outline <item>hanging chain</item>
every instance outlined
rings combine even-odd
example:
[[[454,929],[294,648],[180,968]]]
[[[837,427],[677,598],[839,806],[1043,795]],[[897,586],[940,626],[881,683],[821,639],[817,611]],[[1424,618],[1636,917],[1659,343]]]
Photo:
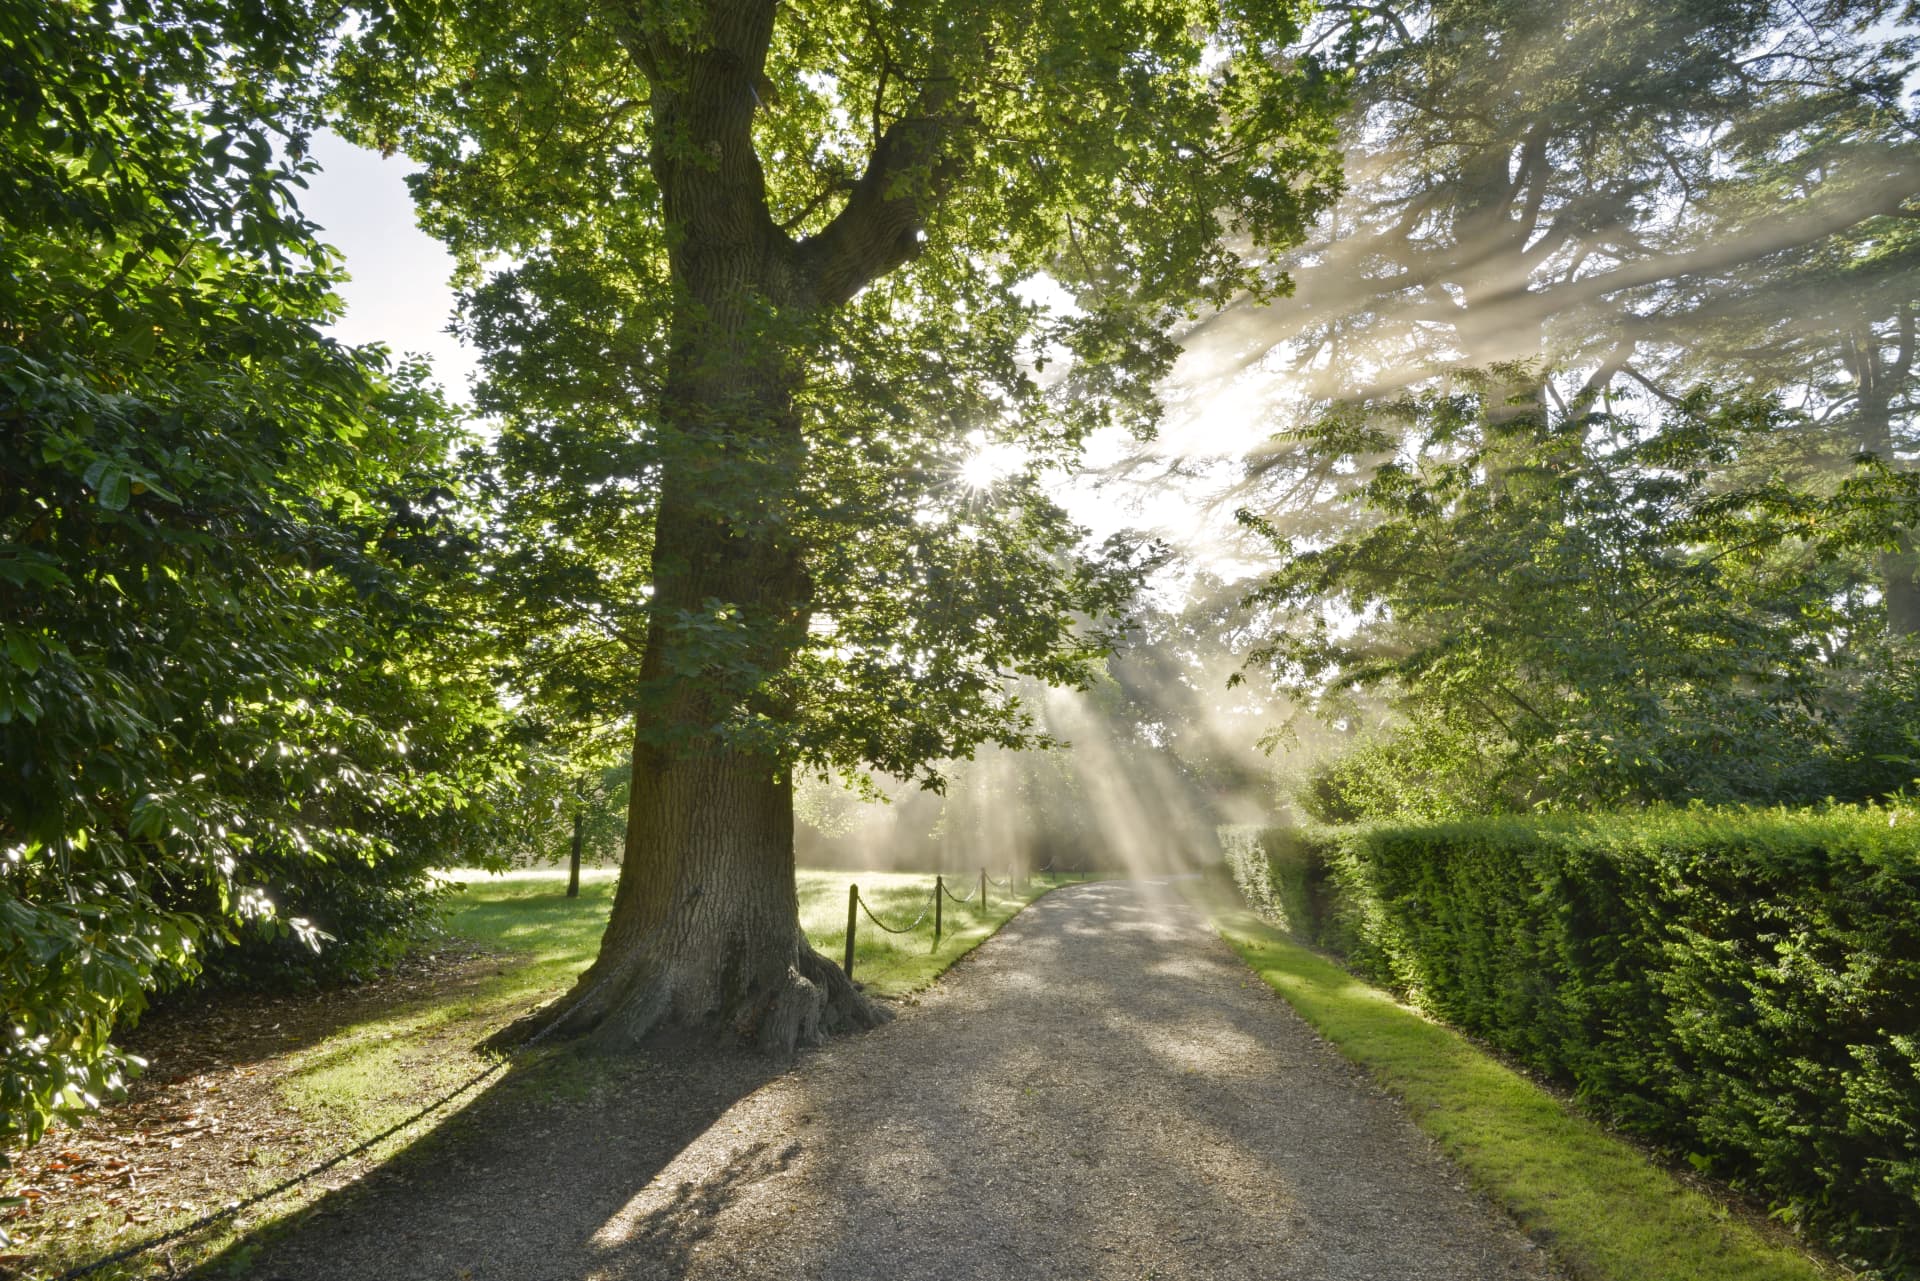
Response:
[[[934,897],[930,895],[928,902],[918,917],[906,927],[898,928],[890,926],[876,916],[868,906],[863,896],[858,899],[862,912],[878,927],[889,934],[905,934],[910,933],[923,923],[934,906]]]

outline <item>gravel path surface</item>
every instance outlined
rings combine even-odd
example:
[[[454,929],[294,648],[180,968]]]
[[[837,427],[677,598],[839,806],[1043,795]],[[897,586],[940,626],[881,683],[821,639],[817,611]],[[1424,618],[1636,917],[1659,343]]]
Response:
[[[1030,907],[891,1025],[802,1056],[792,1070],[687,1056],[615,1072],[576,1093],[523,1080],[493,1091],[456,1123],[346,1192],[252,1261],[251,1276],[299,1281],[397,1277],[457,1281],[637,1281],[642,1278],[1038,1278],[1481,1281],[1557,1277],[1544,1255],[1472,1194],[1401,1112],[1256,980],[1173,892],[1147,882],[1107,882],[1057,891]]]

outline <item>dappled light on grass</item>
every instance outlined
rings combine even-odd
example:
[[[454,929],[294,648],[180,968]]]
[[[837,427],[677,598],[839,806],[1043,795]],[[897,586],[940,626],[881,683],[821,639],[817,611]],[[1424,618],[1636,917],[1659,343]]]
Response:
[[[492,960],[458,947],[408,959],[394,972],[354,988],[269,995],[224,990],[165,1007],[138,1029],[131,1045],[152,1063],[126,1100],[116,1102],[23,1156],[13,1171],[20,1184],[39,1188],[44,1219],[17,1233],[14,1246],[45,1275],[95,1259],[262,1191],[372,1137],[471,1080],[483,1064],[471,1055],[467,1024],[434,1014],[463,1007],[495,969]],[[177,1268],[292,1211],[314,1195],[350,1180],[427,1129],[424,1123],[343,1162],[300,1191],[272,1199],[173,1248]],[[437,1126],[470,1100],[463,1095],[428,1119]]]
[[[911,933],[896,935],[879,929],[862,913],[856,931],[854,978],[876,995],[903,995],[924,988],[957,959],[989,937],[1017,911],[1047,890],[1082,878],[1049,875],[1014,881],[1005,888],[989,884],[984,911],[979,900],[980,882],[978,877],[949,880],[945,887],[958,897],[976,896],[964,905],[947,898],[941,903],[942,931],[937,950],[934,943],[934,915],[929,911]],[[798,877],[802,925],[815,947],[838,964],[844,956],[848,885],[859,884],[862,901],[880,919],[896,929],[915,921],[929,904],[936,879],[931,874],[911,873],[802,871]]]
[[[604,926],[618,877],[617,868],[583,868],[578,899],[565,897],[566,873],[558,869],[518,869],[499,875],[463,869],[451,874],[462,886],[453,900],[454,909],[448,921],[448,931],[481,944],[524,952],[539,965],[582,965],[591,960]]]
[[[602,931],[616,876],[610,868],[583,871],[580,898],[565,898],[565,872],[548,870],[511,873],[497,878],[463,870],[450,876],[460,883],[446,929],[457,938],[511,953],[471,988],[395,1009],[344,1029],[297,1056],[281,1091],[302,1112],[326,1111],[354,1119],[356,1125],[370,1132],[404,1114],[423,1082],[450,1085],[472,1070],[472,1056],[462,1052],[520,1011],[562,989],[591,958]]]
[[[1284,994],[1314,995],[1345,1002],[1375,1002],[1391,1006],[1413,1018],[1429,1021],[1424,1013],[1395,999],[1391,993],[1366,983],[1335,964],[1329,963],[1324,966],[1262,969],[1262,977],[1268,984]],[[1257,966],[1264,960],[1280,956],[1283,950],[1296,946],[1289,943],[1265,943],[1249,941],[1263,937],[1271,929],[1250,912],[1222,911],[1215,918],[1220,928],[1249,961]]]

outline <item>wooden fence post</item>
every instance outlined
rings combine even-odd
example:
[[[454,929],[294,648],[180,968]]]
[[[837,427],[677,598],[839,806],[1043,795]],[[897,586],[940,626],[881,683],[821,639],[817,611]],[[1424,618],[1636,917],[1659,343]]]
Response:
[[[934,893],[934,949],[938,948],[942,931],[942,919],[944,888],[943,878],[940,874],[936,874],[936,883]]]
[[[850,883],[849,890],[848,913],[843,970],[850,981],[854,972],[855,937],[859,899],[857,883]]]
[[[570,899],[579,897],[579,890],[583,837],[583,813],[577,809],[573,819],[570,860],[569,881],[566,896]]]
[[[984,916],[987,908],[987,876],[983,865],[980,875],[979,889],[981,909]]]

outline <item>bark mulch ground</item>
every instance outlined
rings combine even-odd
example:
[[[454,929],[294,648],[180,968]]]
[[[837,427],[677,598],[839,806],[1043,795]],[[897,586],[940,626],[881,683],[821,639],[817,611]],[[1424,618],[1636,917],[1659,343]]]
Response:
[[[269,995],[240,991],[199,993],[191,1003],[163,1004],[117,1042],[149,1062],[124,1101],[105,1107],[76,1126],[56,1126],[0,1179],[0,1190],[25,1201],[0,1219],[14,1243],[0,1250],[0,1278],[40,1271],[44,1250],[62,1240],[88,1240],[92,1256],[144,1238],[171,1220],[213,1210],[354,1143],[352,1118],[302,1115],[286,1104],[279,1085],[298,1064],[298,1054],[341,1029],[388,1013],[455,998],[495,972],[502,958],[460,944],[403,960],[393,971],[359,987],[310,994]],[[321,1187],[343,1187],[371,1166],[360,1160],[330,1170]],[[417,1101],[403,1094],[392,1101],[399,1108],[428,1101],[435,1083],[423,1079]],[[164,1253],[140,1271],[170,1272]]]
[[[582,1066],[565,1056],[514,1070],[452,1121],[264,1242],[230,1252],[205,1272],[284,1281],[415,1278],[437,1281],[637,1281],[642,1278],[1148,1278],[1488,1281],[1555,1278],[1552,1264],[1499,1213],[1478,1199],[1402,1113],[1249,973],[1177,896],[1155,884],[1108,882],[1059,891],[1037,902],[889,1026],[804,1055],[789,1069],[662,1046],[651,1059]]]

